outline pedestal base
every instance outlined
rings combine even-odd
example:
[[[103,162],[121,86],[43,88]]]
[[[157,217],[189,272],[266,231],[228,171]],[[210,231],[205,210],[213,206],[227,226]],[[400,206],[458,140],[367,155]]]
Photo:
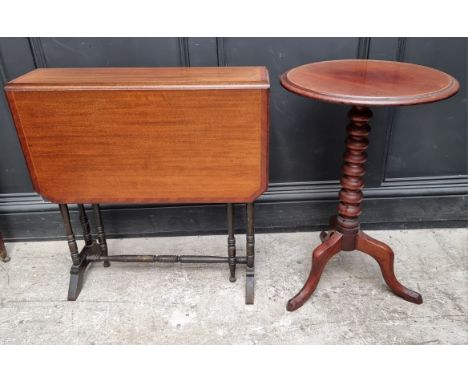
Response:
[[[394,272],[394,254],[391,248],[384,243],[372,238],[359,229],[357,232],[341,232],[335,228],[336,218],[332,217],[331,222],[332,226],[330,231],[321,233],[320,236],[322,243],[313,251],[312,258],[312,267],[308,278],[305,284],[298,294],[288,301],[287,308],[288,311],[293,311],[299,308],[308,300],[315,290],[320,280],[321,275],[328,261],[336,254],[343,250],[346,251],[359,250],[373,257],[379,265],[384,279],[391,291],[405,300],[420,305],[423,301],[420,294],[407,288],[400,283],[397,279]]]

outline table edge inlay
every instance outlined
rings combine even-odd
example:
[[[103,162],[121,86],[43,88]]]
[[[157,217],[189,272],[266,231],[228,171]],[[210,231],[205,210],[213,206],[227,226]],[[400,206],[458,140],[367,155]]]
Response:
[[[440,70],[422,65],[397,61],[381,60],[369,60],[346,59],[342,60],[336,60],[320,61],[313,63],[306,64],[292,68],[281,75],[280,80],[281,85],[287,90],[298,95],[317,100],[332,103],[354,105],[383,106],[405,106],[430,103],[443,100],[454,96],[460,90],[460,85],[457,79],[447,73]],[[446,87],[432,92],[403,96],[372,96],[354,95],[326,93],[304,87],[293,82],[288,78],[288,74],[299,68],[313,64],[333,62],[339,61],[367,61],[389,63],[399,63],[419,67],[442,74],[448,78],[449,82]]]

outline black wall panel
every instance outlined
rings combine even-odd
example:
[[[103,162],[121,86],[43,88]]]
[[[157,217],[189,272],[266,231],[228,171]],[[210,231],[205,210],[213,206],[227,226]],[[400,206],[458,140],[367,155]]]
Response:
[[[341,155],[336,155],[343,150],[343,141],[345,136],[346,112],[348,108],[314,101],[293,94],[280,87],[279,78],[282,73],[293,67],[316,61],[337,59],[356,58],[358,54],[359,38],[353,38],[242,38],[225,38],[224,43],[224,54],[223,61],[227,66],[264,65],[268,67],[271,82],[270,123],[270,181],[274,183],[337,180],[340,174]]]
[[[37,67],[144,66],[209,66],[264,65],[269,69],[271,82],[270,117],[270,187],[257,203],[257,228],[261,231],[312,229],[326,225],[328,215],[335,212],[345,133],[347,107],[305,99],[285,91],[279,84],[280,74],[292,67],[310,62],[349,58],[364,58],[406,61],[435,67],[454,75],[461,83],[460,93],[452,99],[429,105],[395,108],[374,108],[366,182],[363,223],[376,227],[464,226],[468,217],[467,98],[467,38],[212,38],[0,38],[0,78],[3,83]],[[45,201],[33,190],[3,92],[0,96],[0,230],[9,240],[55,238],[63,236],[57,206]],[[225,231],[224,208],[220,206],[150,206],[113,205],[104,207],[104,218],[112,236],[208,233]],[[241,227],[243,209],[240,205],[238,222]]]
[[[42,38],[35,52],[43,66],[50,67],[121,67],[150,66],[178,66],[185,65],[180,53],[179,38],[173,38],[51,38]]]
[[[33,192],[32,184],[27,169],[25,160],[21,150],[17,135],[7,103],[4,92],[0,91],[0,203],[1,201],[1,195],[8,194],[25,193],[29,193]],[[0,42],[0,78],[2,87],[7,81],[34,69],[35,65],[28,39],[24,38],[2,38]]]

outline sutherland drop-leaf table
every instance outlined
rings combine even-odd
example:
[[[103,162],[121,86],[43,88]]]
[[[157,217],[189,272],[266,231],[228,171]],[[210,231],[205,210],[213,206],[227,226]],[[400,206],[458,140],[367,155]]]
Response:
[[[246,303],[254,303],[254,200],[266,190],[268,182],[268,104],[269,81],[265,67],[209,67],[203,68],[51,68],[34,70],[8,83],[5,90],[35,190],[46,199],[59,204],[65,225],[72,262],[68,300],[76,300],[80,291],[84,273],[89,262],[101,261],[107,266],[116,261],[130,262],[229,263],[230,281],[235,281],[236,264],[246,264]],[[226,203],[228,218],[228,256],[109,255],[99,204],[144,203],[169,204],[194,203]],[[236,256],[233,203],[245,203],[247,212],[247,237],[246,256]],[[68,204],[77,204],[85,243],[79,252],[70,220]],[[96,233],[92,234],[86,212],[85,204],[91,204],[94,213]]]

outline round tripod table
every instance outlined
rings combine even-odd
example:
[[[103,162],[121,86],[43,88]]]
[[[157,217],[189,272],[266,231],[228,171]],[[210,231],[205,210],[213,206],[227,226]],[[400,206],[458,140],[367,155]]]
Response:
[[[322,243],[313,251],[311,272],[303,288],[287,304],[287,311],[294,311],[303,305],[313,293],[317,286],[325,266],[329,259],[340,251],[359,250],[371,256],[378,262],[385,281],[393,293],[410,302],[421,304],[423,299],[420,294],[405,287],[397,279],[394,273],[394,254],[389,246],[370,237],[360,230],[359,218],[363,196],[362,190],[364,185],[363,179],[367,159],[366,150],[369,143],[368,136],[370,128],[368,123],[372,116],[369,106],[388,106],[411,105],[434,102],[448,98],[458,92],[459,84],[454,78],[443,72],[419,65],[389,61],[367,60],[337,60],[309,64],[293,68],[281,76],[281,86],[292,92],[302,96],[327,102],[352,105],[348,115],[350,122],[347,127],[346,150],[342,169],[341,188],[339,195],[338,214],[330,219],[330,230],[320,234]]]

